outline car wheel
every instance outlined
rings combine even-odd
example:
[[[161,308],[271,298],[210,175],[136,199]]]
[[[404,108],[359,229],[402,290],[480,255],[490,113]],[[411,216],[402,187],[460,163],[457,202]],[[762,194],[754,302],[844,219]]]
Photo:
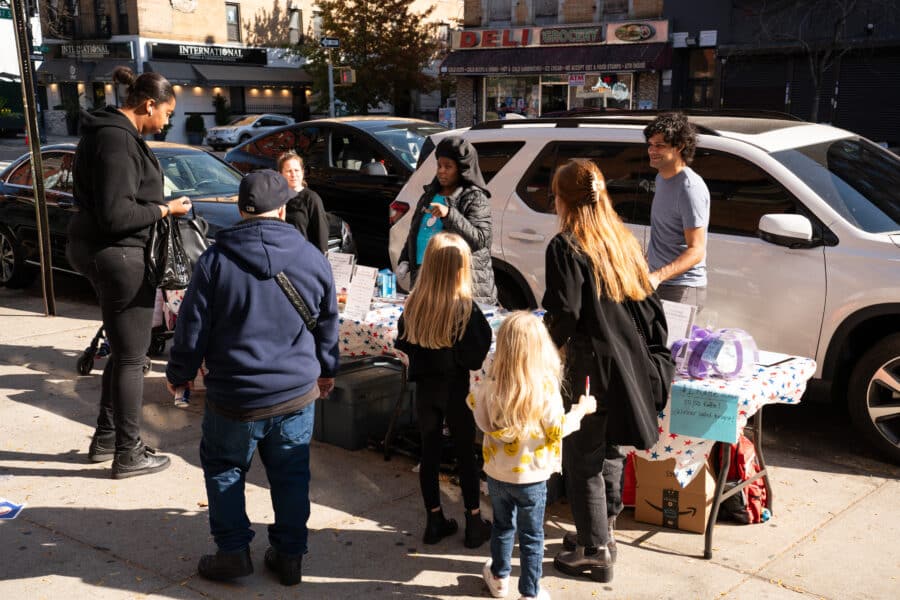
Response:
[[[0,228],[0,286],[11,288],[20,288],[28,286],[34,279],[36,271],[24,263],[24,253],[19,243],[8,230]]]
[[[530,307],[526,296],[517,283],[508,274],[495,270],[494,271],[498,300],[500,305],[508,310],[516,310],[529,309]]]
[[[880,450],[894,461],[900,463],[900,334],[893,334],[882,339],[867,351],[856,363],[849,379],[847,395],[850,415],[855,426]]]
[[[77,372],[81,375],[85,376],[90,374],[94,367],[95,360],[93,355],[82,354],[77,360],[76,365]]]

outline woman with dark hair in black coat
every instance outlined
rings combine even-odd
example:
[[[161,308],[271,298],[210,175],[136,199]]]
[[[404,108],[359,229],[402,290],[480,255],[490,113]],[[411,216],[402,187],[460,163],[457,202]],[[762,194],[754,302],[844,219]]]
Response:
[[[143,397],[143,369],[150,340],[156,290],[146,279],[146,247],[152,226],[167,215],[179,216],[187,213],[192,206],[186,196],[164,202],[163,173],[155,156],[141,136],[162,131],[175,111],[176,100],[171,84],[158,73],[145,73],[138,77],[126,66],[114,70],[114,81],[128,86],[123,108],[106,107],[93,113],[82,113],[81,123],[82,137],[77,148],[73,167],[74,199],[79,209],[69,223],[67,254],[70,264],[90,281],[99,299],[104,328],[112,351],[103,373],[99,416],[89,451],[89,460],[102,463],[113,458],[112,477],[118,479],[157,472],[169,466],[170,460],[144,444],[139,436]]]
[[[398,276],[408,269],[413,285],[428,242],[436,232],[443,231],[460,235],[469,246],[472,253],[472,271],[475,301],[484,304],[497,305],[497,295],[491,259],[492,229],[492,217],[488,191],[479,167],[477,152],[472,144],[460,137],[449,137],[441,140],[434,151],[437,162],[437,172],[435,178],[427,185],[415,208],[406,244],[401,252],[398,268]]]

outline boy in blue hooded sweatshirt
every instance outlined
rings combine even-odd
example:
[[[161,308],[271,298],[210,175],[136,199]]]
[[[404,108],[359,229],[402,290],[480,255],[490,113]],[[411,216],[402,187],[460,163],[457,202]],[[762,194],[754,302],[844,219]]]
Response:
[[[244,221],[217,233],[216,243],[200,257],[180,310],[166,374],[169,390],[190,384],[204,358],[208,373],[206,377],[206,409],[203,420],[200,455],[207,491],[211,532],[219,551],[200,558],[198,574],[210,580],[227,580],[253,573],[249,547],[254,534],[245,510],[244,483],[254,453],[258,448],[269,480],[276,521],[268,529],[270,546],[265,555],[265,565],[277,574],[283,585],[294,585],[301,581],[301,559],[307,548],[309,505],[309,445],[314,423],[314,401],[330,393],[338,365],[338,312],[332,272],[325,256],[285,220],[285,205],[293,195],[284,178],[273,170],[262,170],[244,176],[239,189],[239,207]],[[311,330],[274,277],[283,271],[310,310],[316,324]]]

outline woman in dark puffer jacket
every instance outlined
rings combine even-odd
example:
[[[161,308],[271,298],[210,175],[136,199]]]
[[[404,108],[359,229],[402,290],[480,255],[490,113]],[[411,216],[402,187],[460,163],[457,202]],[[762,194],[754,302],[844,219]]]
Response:
[[[398,275],[402,275],[405,270],[409,270],[413,285],[428,242],[435,233],[442,231],[458,234],[466,241],[472,251],[472,270],[475,301],[482,304],[497,304],[497,294],[491,260],[492,226],[491,208],[488,199],[490,195],[481,173],[475,148],[467,141],[458,137],[449,137],[440,141],[435,150],[437,162],[437,173],[433,181],[425,187],[413,214],[408,237],[401,254]]]

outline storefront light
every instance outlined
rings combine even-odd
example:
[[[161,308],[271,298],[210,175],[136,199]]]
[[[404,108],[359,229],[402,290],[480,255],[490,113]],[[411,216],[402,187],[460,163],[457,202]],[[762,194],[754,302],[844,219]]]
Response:
[[[193,89],[194,94],[197,95],[201,95],[203,91],[203,88],[200,86],[194,86]]]
[[[106,83],[108,84],[105,84],[105,89],[108,93],[108,91],[112,91],[112,86],[110,83]]]
[[[58,84],[56,83],[51,83],[50,85],[50,89],[55,92],[58,88]]]
[[[289,89],[285,88],[281,90],[281,95],[284,96],[288,96],[290,93]]]
[[[221,88],[219,87],[215,87],[214,86],[213,91],[216,94],[220,94],[221,92]]]
[[[264,95],[269,96],[270,96],[273,94],[273,90],[269,88],[265,88],[264,91]]]
[[[312,95],[312,91],[310,88],[306,88],[305,91],[305,95],[306,97],[310,97]]]
[[[79,92],[83,92],[85,88],[83,83],[78,83],[77,85],[77,89]]]
[[[180,92],[182,90],[182,86],[179,84],[174,84],[173,86],[173,90],[176,92]]]

